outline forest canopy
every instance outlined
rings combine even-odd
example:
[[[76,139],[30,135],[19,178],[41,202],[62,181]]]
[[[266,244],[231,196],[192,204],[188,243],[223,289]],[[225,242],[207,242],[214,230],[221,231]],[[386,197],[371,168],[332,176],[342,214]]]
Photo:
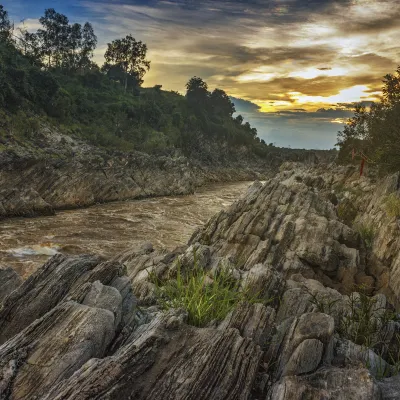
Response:
[[[205,143],[220,142],[229,147],[244,147],[261,156],[266,155],[270,147],[257,137],[257,130],[240,116],[234,117],[235,108],[228,95],[221,89],[209,90],[206,82],[198,76],[188,79],[186,95],[162,90],[162,84],[149,88],[142,88],[143,78],[152,65],[147,58],[147,45],[131,35],[121,38],[117,38],[107,45],[104,64],[100,67],[92,60],[97,44],[97,38],[90,21],[82,25],[69,21],[68,17],[51,8],[46,10],[39,20],[41,27],[35,32],[30,32],[23,28],[15,29],[4,7],[0,5],[0,118],[0,138],[16,134],[26,138],[33,138],[39,129],[40,122],[44,119],[64,130],[99,146],[127,150],[139,150],[149,152],[180,148],[188,155],[201,150]],[[28,130],[25,121],[31,121]]]

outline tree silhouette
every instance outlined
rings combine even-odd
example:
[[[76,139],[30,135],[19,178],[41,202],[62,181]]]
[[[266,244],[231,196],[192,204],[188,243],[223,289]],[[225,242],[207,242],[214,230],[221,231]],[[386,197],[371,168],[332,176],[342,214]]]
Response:
[[[6,41],[11,39],[13,29],[13,25],[10,21],[9,19],[8,12],[4,9],[3,5],[0,5],[0,40],[2,41]]]
[[[108,47],[105,56],[106,62],[103,67],[103,70],[112,78],[118,77],[117,81],[122,77],[125,90],[126,91],[129,84],[133,85],[135,82],[140,86],[143,82],[143,78],[145,74],[150,68],[150,61],[146,60],[147,48],[146,44],[136,40],[132,35],[128,35],[124,38],[115,40],[107,44]]]

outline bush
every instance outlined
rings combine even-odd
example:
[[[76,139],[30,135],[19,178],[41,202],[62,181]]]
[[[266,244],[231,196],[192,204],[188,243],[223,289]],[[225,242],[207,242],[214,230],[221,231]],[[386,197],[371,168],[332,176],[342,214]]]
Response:
[[[242,302],[247,302],[251,303],[262,302],[261,297],[253,293],[249,288],[241,289],[240,282],[235,280],[227,269],[222,269],[211,279],[203,269],[199,267],[195,261],[194,267],[183,272],[179,263],[178,265],[176,277],[165,282],[151,275],[152,282],[156,284],[158,301],[163,309],[181,308],[187,311],[188,315],[188,323],[198,327],[203,327],[212,321],[221,321],[236,307]]]
[[[348,303],[348,310],[341,316],[338,332],[342,337],[351,341],[361,346],[365,349],[365,360],[367,368],[370,360],[368,353],[368,349],[370,349],[389,364],[389,369],[384,363],[375,365],[378,379],[397,374],[400,370],[400,336],[396,331],[391,335],[387,333],[393,331],[393,323],[398,321],[397,313],[393,310],[379,307],[377,299],[364,293],[363,287],[360,287],[360,293],[353,293],[349,296]]]
[[[376,302],[376,299],[372,298],[361,292],[362,293],[352,293],[349,297],[348,303],[349,311],[342,316],[338,330],[343,337],[359,345],[373,348],[380,340],[378,336],[382,325],[379,320],[375,315],[379,315]]]
[[[353,201],[349,199],[343,199],[345,200],[341,201],[337,208],[337,212],[338,216],[341,221],[351,227],[357,215],[357,209],[354,205]]]
[[[376,235],[376,232],[374,226],[370,223],[361,223],[356,226],[357,230],[364,241],[368,249],[372,248],[373,242]]]
[[[400,217],[400,199],[395,193],[391,193],[385,200],[385,209],[387,214],[391,217]]]

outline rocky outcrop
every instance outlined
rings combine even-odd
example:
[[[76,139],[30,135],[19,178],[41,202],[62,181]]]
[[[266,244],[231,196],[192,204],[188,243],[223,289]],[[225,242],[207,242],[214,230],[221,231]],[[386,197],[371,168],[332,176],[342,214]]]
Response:
[[[300,179],[293,176],[284,179],[279,175],[264,185],[257,183],[250,187],[247,195],[232,206],[212,218],[204,227],[194,234],[190,242],[211,243],[218,255],[235,257],[237,265],[245,270],[249,270],[255,265],[260,263],[273,266],[274,270],[281,272],[285,278],[295,274],[301,274],[305,277],[319,280],[328,286],[349,292],[357,281],[365,279],[365,256],[359,234],[339,220],[334,205],[323,198]]]
[[[16,272],[10,267],[6,268],[0,268],[0,303],[13,291],[20,285],[22,284],[22,280]]]
[[[335,153],[328,151],[311,151],[271,148],[270,157],[260,158],[246,148],[233,150],[223,146],[211,146],[202,153],[195,154],[189,159],[178,150],[161,155],[151,155],[134,151],[126,152],[108,150],[93,146],[49,127],[44,126],[32,143],[26,142],[9,143],[0,153],[0,217],[49,215],[60,209],[79,208],[101,203],[148,197],[190,194],[198,187],[210,182],[221,182],[264,179],[274,174],[284,160],[299,160],[312,164],[324,159],[335,157]]]
[[[26,281],[8,292],[0,311],[0,398],[9,399],[155,399],[189,399],[298,400],[302,399],[357,400],[395,399],[400,397],[398,363],[400,326],[393,308],[382,291],[377,288],[378,277],[371,265],[371,249],[362,234],[339,217],[337,206],[342,199],[332,199],[331,184],[325,175],[288,169],[264,184],[255,183],[245,196],[210,220],[203,228],[194,233],[189,243],[172,251],[156,250],[148,243],[138,248],[130,249],[108,262],[94,256],[67,257],[56,255]],[[249,295],[222,316],[200,326],[188,325],[190,308],[173,306],[164,289],[167,283],[198,270],[203,274],[201,290],[211,287],[223,273],[227,275],[226,286]]]

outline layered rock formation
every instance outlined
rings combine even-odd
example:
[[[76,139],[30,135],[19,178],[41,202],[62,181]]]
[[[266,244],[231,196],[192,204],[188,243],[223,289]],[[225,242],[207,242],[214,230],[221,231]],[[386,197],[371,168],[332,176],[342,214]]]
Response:
[[[203,159],[201,154],[196,158],[187,159],[178,151],[173,154],[159,156],[136,152],[111,151],[95,147],[49,128],[43,128],[35,143],[28,145],[15,143],[5,150],[0,150],[0,217],[48,215],[53,214],[55,210],[83,207],[99,203],[147,197],[189,194],[197,187],[209,182],[221,182],[262,179],[270,176],[283,161],[289,159],[315,162],[316,158],[332,157],[334,153],[321,151],[318,157],[311,151],[293,151],[289,149],[276,149],[271,156],[264,159],[258,157],[245,148],[232,154],[228,148],[209,148],[206,153],[212,158]]]
[[[362,400],[400,399],[399,351],[400,323],[386,295],[394,292],[388,284],[382,285],[382,242],[377,235],[372,248],[355,226],[350,226],[338,217],[338,207],[346,196],[331,192],[336,183],[321,171],[288,167],[265,184],[255,183],[244,197],[214,217],[194,234],[188,245],[171,251],[154,250],[151,244],[129,250],[108,262],[93,256],[68,257],[56,255],[22,284],[9,272],[3,273],[10,285],[3,285],[6,292],[0,314],[0,399],[157,399]],[[172,281],[178,272],[188,273],[194,269],[203,271],[207,276],[204,285],[212,285],[222,271],[228,271],[233,282],[239,282],[242,291],[250,289],[257,294],[257,301],[237,304],[222,320],[214,320],[202,327],[188,325],[188,310],[163,307],[157,283]],[[357,209],[360,221],[378,195],[373,182],[360,180],[371,203]],[[338,172],[338,182],[355,183],[351,170]],[[391,256],[392,264],[384,266],[389,272],[396,267],[396,258]]]

